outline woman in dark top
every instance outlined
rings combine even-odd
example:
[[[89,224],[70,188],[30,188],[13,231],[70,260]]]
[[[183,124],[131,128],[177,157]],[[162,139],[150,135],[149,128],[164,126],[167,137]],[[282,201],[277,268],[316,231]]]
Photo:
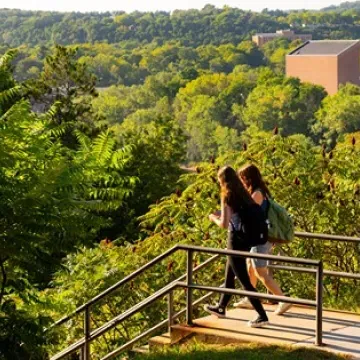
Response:
[[[259,170],[255,165],[251,164],[245,166],[238,171],[238,175],[255,202],[261,206],[265,214],[267,214],[269,204],[268,199],[271,195],[269,190],[263,179]],[[256,286],[258,278],[273,295],[284,296],[284,294],[276,281],[268,271],[268,261],[261,259],[248,259],[248,269],[251,282],[254,287]],[[264,244],[252,247],[249,252],[261,254],[270,254],[273,246],[269,241]],[[280,302],[279,305],[275,311],[275,314],[280,315],[284,314],[293,304]],[[239,302],[234,304],[234,307],[241,308],[247,308],[252,306],[247,296]]]
[[[250,213],[251,207],[258,207],[241,182],[233,168],[227,166],[219,170],[218,174],[218,178],[221,188],[221,215],[211,214],[208,218],[222,228],[228,228],[229,233],[227,247],[230,250],[249,251],[251,247],[246,232],[239,236],[239,229],[244,229],[244,218]],[[228,256],[225,274],[225,288],[235,288],[235,276],[239,279],[246,291],[257,291],[251,284],[246,265],[246,258]],[[250,302],[259,315],[247,324],[251,327],[260,327],[268,324],[268,318],[264,309],[259,299],[249,297]],[[219,317],[225,317],[226,308],[231,298],[230,294],[222,294],[218,305],[205,305],[204,309],[208,312]],[[261,229],[266,229],[258,236],[267,238],[267,234],[265,220],[265,216],[259,216],[259,219],[251,219]]]

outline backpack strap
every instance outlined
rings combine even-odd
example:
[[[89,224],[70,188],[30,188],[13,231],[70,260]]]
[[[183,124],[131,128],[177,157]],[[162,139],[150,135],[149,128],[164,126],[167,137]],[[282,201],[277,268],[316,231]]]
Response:
[[[238,230],[237,230],[235,225],[233,221],[233,216],[237,214],[238,218],[239,217],[241,223],[241,217],[240,212],[236,212],[238,213],[234,213],[230,219],[229,223],[231,227],[231,230],[234,232],[240,231]],[[242,222],[241,225],[242,227]]]
[[[265,200],[262,200],[267,202],[266,206],[265,211],[266,218],[268,218],[268,214],[270,206],[270,201],[268,201],[272,198],[265,193],[264,192],[261,188],[256,188],[253,193],[258,192],[260,192],[262,195],[264,199]]]
[[[270,199],[272,198],[269,198],[271,197],[267,198],[267,204],[265,212],[266,217],[268,220],[268,215],[270,207]]]

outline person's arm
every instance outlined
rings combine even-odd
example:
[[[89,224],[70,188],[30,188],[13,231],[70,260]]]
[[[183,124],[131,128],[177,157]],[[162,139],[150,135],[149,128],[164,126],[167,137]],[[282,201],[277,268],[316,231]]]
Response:
[[[259,205],[261,206],[262,202],[263,204],[264,198],[264,197],[261,191],[255,191],[252,195],[253,200]]]
[[[212,221],[217,225],[222,228],[227,228],[229,224],[232,213],[230,207],[226,204],[225,204],[224,200],[221,200],[221,215],[219,216],[215,214],[210,214],[209,217],[210,221]]]

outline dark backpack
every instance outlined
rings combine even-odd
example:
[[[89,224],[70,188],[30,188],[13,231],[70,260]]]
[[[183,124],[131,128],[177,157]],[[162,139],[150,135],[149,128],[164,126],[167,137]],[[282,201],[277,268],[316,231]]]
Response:
[[[230,222],[232,231],[233,231],[239,242],[241,242],[251,247],[265,244],[268,240],[268,228],[266,216],[264,212],[261,207],[257,204],[252,204],[247,206],[240,209],[237,214],[234,214]],[[239,221],[232,221],[236,219],[237,215],[239,217]],[[240,224],[237,227],[236,223]]]

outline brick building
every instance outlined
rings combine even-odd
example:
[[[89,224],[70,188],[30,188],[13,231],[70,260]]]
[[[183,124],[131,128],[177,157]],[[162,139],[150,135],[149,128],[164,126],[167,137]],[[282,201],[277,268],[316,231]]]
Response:
[[[290,40],[291,41],[299,39],[303,41],[308,41],[312,39],[312,35],[310,34],[295,34],[294,31],[290,30],[280,30],[275,33],[260,33],[256,34],[252,37],[252,41],[258,45],[260,47],[267,43],[268,42],[278,38],[285,38]]]
[[[323,86],[329,94],[335,94],[338,90],[340,84],[344,84],[348,82],[355,84],[360,85],[360,41],[356,40],[323,40],[319,41],[309,41],[299,47],[286,56],[286,76],[297,77],[302,81],[311,83]]]

